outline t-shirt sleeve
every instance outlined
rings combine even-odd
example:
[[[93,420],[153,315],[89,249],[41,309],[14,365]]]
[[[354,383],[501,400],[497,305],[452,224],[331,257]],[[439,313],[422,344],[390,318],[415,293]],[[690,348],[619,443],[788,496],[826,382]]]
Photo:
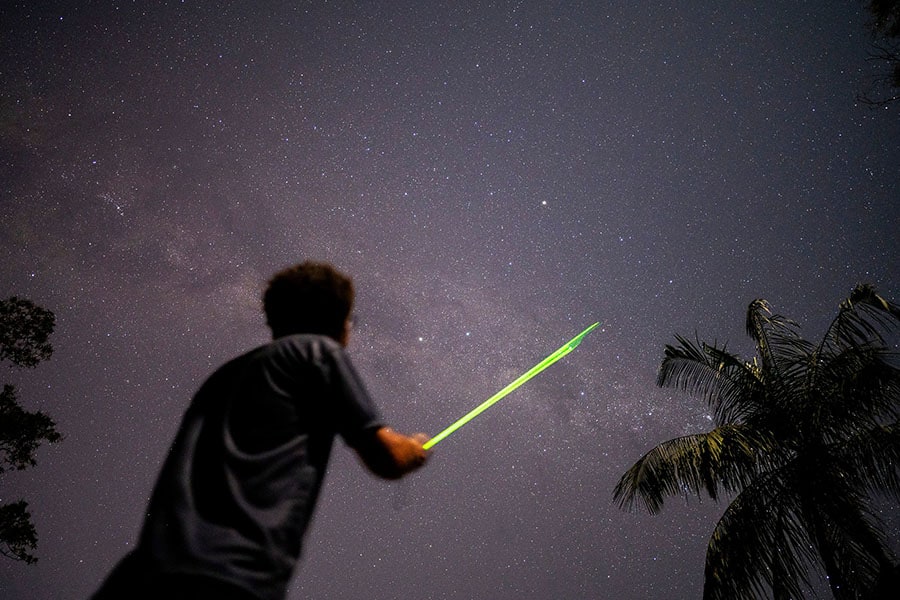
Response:
[[[350,447],[355,447],[359,441],[361,436],[383,425],[383,421],[381,415],[367,391],[364,384],[345,351],[339,345],[330,346],[324,356],[327,367],[327,381],[330,392],[329,410],[334,421],[336,431]]]

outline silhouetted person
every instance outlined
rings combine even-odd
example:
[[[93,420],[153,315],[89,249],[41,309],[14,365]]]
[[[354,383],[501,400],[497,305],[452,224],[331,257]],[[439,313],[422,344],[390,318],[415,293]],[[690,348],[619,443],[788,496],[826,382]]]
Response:
[[[386,427],[343,348],[348,344],[354,292],[351,280],[327,264],[307,262],[275,274],[264,295],[264,308],[274,341],[228,362],[204,383],[189,406],[154,489],[136,549],[119,562],[93,600],[162,598],[282,600],[300,554],[303,536],[315,505],[335,435],[340,435],[376,476],[396,479],[424,464],[428,454],[422,447],[427,435],[404,436]]]

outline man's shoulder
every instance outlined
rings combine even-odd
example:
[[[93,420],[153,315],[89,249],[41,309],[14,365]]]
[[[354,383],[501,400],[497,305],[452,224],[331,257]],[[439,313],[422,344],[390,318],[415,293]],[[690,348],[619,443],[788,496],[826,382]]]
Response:
[[[344,360],[341,353],[342,347],[334,340],[326,336],[307,334],[297,334],[278,338],[247,351],[223,364],[209,376],[202,387],[207,389],[218,389],[240,387],[242,381],[252,380],[260,373],[305,373],[309,367],[315,370],[326,370],[337,360]]]
[[[259,348],[256,350],[265,353],[274,353],[296,351],[312,353],[331,353],[340,352],[342,348],[338,342],[330,337],[324,335],[314,334],[294,334],[278,338]]]
[[[343,347],[335,340],[327,336],[312,334],[295,334],[278,338],[249,352],[235,360],[246,364],[261,363],[271,363],[284,366],[300,363],[315,365],[331,364],[336,361],[343,361],[347,360],[343,352]]]
[[[281,337],[254,348],[220,366],[207,380],[208,384],[229,386],[235,378],[241,379],[251,373],[262,371],[277,372],[290,372],[303,365],[321,370],[328,370],[337,362],[347,362],[348,358],[343,353],[343,347],[330,337],[312,334],[297,334]]]

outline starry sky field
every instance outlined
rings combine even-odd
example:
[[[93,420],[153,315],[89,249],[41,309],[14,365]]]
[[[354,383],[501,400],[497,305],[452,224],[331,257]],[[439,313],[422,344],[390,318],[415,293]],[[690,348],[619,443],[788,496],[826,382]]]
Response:
[[[194,389],[223,361],[267,340],[259,295],[273,271],[307,258],[329,261],[354,276],[358,291],[351,355],[389,421],[400,430],[436,433],[596,320],[603,323],[577,350],[438,446],[427,468],[399,484],[375,481],[339,443],[289,599],[493,599],[700,598],[706,541],[725,505],[674,498],[659,516],[620,511],[612,501],[613,487],[626,468],[657,442],[710,427],[703,402],[654,385],[664,346],[678,334],[721,342],[745,356],[753,352],[742,329],[746,306],[761,296],[816,339],[857,282],[873,282],[883,296],[900,302],[897,228],[900,224],[900,106],[873,108],[856,100],[873,76],[865,14],[859,1],[701,3],[672,0],[591,2],[232,1],[120,2],[3,2],[0,23],[0,297],[27,297],[57,314],[54,357],[34,370],[3,369],[3,382],[16,383],[23,406],[50,412],[66,439],[39,451],[37,468],[1,477],[0,499],[29,499],[39,538],[37,566],[0,560],[0,596],[7,600],[74,600],[86,598],[133,542],[160,464]],[[888,506],[883,513],[897,547],[900,514]]]

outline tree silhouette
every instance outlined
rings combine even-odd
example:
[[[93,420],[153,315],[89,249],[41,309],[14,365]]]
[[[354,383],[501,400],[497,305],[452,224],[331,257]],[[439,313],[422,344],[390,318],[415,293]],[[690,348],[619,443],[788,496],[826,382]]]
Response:
[[[35,549],[37,544],[37,537],[36,530],[32,522],[30,513],[27,509],[27,502],[21,500],[0,505],[0,554],[9,558],[23,561],[30,565],[38,560],[31,551]]]
[[[0,360],[4,359],[22,367],[35,367],[40,361],[49,359],[52,352],[52,347],[48,340],[55,324],[55,318],[53,313],[36,305],[28,300],[12,297],[0,302]]]
[[[52,353],[52,347],[48,340],[53,330],[55,319],[53,313],[26,300],[13,297],[0,302],[0,359],[7,360],[16,366],[30,368],[49,358]],[[0,395],[0,474],[10,470],[21,470],[36,465],[35,452],[42,442],[55,443],[61,439],[53,420],[42,411],[28,412],[18,404],[15,386],[5,384]],[[38,561],[32,552],[37,546],[37,535],[28,510],[27,502],[21,500],[0,505],[0,555],[30,563]]]
[[[868,104],[882,105],[900,101],[900,0],[867,0],[867,8],[872,16],[869,26],[872,36],[872,49],[869,54],[869,60],[880,64],[883,68],[882,73],[876,77],[873,83],[873,88],[887,88],[890,95],[886,96],[877,95],[873,90],[860,95],[860,100]]]
[[[678,346],[667,346],[658,377],[659,386],[681,389],[707,400],[716,426],[712,431],[666,441],[647,453],[622,476],[613,495],[624,509],[640,503],[653,514],[661,511],[666,496],[707,494],[716,501],[724,494],[733,498],[714,530],[707,549],[704,591],[705,599],[800,598],[811,585],[810,569],[824,571],[835,599],[888,597],[877,590],[898,589],[896,560],[886,542],[872,499],[882,494],[900,502],[900,364],[885,337],[900,329],[900,308],[880,297],[870,285],[859,285],[849,295],[818,345],[800,338],[796,324],[771,312],[768,303],[759,299],[749,305],[746,326],[758,353],[749,363],[719,347],[677,337]]]

